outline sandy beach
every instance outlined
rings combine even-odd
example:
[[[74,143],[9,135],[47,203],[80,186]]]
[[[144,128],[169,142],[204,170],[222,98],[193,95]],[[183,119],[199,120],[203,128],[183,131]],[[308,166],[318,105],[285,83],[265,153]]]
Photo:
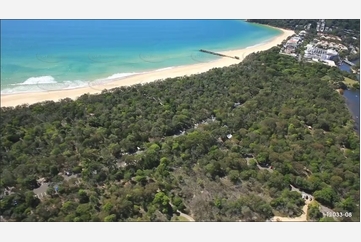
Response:
[[[174,68],[140,74],[123,78],[104,84],[94,85],[89,83],[89,86],[75,89],[48,91],[33,93],[25,93],[1,95],[1,107],[7,107],[25,104],[33,104],[39,102],[51,100],[54,101],[58,101],[61,99],[68,98],[75,99],[82,95],[87,93],[92,94],[100,93],[103,89],[111,89],[117,87],[135,85],[133,84],[148,83],[157,80],[200,73],[205,72],[213,68],[229,66],[230,65],[239,63],[248,55],[252,53],[269,49],[279,44],[288,37],[294,34],[294,31],[281,29],[282,30],[282,34],[265,43],[258,45],[242,49],[220,52],[223,54],[231,56],[238,56],[240,60],[225,57],[213,62],[188,65],[184,66],[174,67]]]

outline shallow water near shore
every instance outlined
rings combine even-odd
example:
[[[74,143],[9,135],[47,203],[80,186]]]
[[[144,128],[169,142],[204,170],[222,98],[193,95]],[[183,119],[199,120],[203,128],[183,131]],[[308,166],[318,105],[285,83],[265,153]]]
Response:
[[[281,33],[279,30],[249,23],[239,20],[3,20],[1,24],[1,93],[6,94],[79,88],[89,85],[89,81],[95,81],[99,83],[108,82],[116,78],[126,77],[140,73],[178,66],[208,62],[219,59],[219,57],[199,52],[198,49],[208,49],[214,51],[232,50],[260,44],[275,37]]]

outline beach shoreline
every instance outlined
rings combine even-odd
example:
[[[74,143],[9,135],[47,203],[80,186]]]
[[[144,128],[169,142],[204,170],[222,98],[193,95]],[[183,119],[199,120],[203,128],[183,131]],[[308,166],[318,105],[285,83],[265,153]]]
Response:
[[[285,39],[294,34],[295,31],[277,28],[277,29],[282,31],[282,33],[266,42],[240,49],[219,52],[219,53],[230,56],[238,56],[240,59],[234,59],[225,57],[211,62],[172,67],[173,68],[166,68],[149,72],[145,72],[129,76],[123,78],[115,79],[110,82],[104,83],[97,85],[92,85],[90,81],[88,86],[71,89],[65,89],[40,92],[25,93],[3,94],[1,96],[1,107],[13,107],[26,104],[31,105],[39,102],[50,101],[59,101],[62,99],[69,98],[74,100],[85,94],[99,94],[105,89],[109,90],[117,87],[126,86],[130,86],[138,84],[143,84],[165,79],[202,73],[214,68],[219,68],[237,64],[244,60],[245,57],[252,53],[267,50],[282,43]]]

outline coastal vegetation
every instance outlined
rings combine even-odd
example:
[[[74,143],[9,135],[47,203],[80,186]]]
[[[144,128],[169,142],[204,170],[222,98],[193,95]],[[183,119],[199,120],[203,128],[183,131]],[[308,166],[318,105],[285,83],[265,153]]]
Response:
[[[298,29],[302,29],[308,24],[310,24],[316,26],[316,24],[318,20],[316,19],[247,19],[247,22],[256,23],[273,26],[276,26],[280,28],[296,30]]]
[[[1,108],[0,147],[1,181],[0,215],[7,221],[183,221],[190,216],[196,221],[265,221],[275,216],[299,217],[306,202],[299,193],[290,189],[291,185],[312,195],[317,202],[310,204],[307,216],[313,221],[331,221],[321,215],[321,205],[336,212],[347,212],[353,216],[336,219],[340,221],[360,221],[359,207],[360,201],[360,144],[351,115],[345,105],[344,98],[335,91],[344,81],[344,72],[321,64],[299,62],[294,58],[279,54],[279,48],[275,47],[267,51],[252,54],[239,64],[221,68],[216,68],[201,74],[168,79],[147,84],[106,90],[98,95],[85,94],[76,100],[64,99],[58,102],[49,101],[35,104]]]
[[[351,79],[347,77],[344,77],[344,82],[349,89],[359,89],[360,87],[359,82],[355,80]]]
[[[309,31],[316,33],[316,28],[318,19],[247,19],[248,22],[250,22],[269,25],[281,28],[296,30],[303,30],[305,25],[311,24]],[[357,34],[359,35],[360,31],[360,19],[326,19],[325,22],[326,26],[333,27],[331,33],[338,36],[343,35],[347,32]],[[357,41],[354,42],[357,44]]]

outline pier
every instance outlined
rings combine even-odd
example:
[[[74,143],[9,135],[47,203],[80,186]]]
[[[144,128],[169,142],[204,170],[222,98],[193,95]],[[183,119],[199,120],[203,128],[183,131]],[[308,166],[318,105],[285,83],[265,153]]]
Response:
[[[352,62],[346,59],[344,59],[343,62],[351,66],[352,66],[356,65]]]
[[[231,58],[239,60],[239,57],[237,56],[230,56],[214,52],[202,49],[201,49],[198,51],[205,53],[211,54],[214,55],[218,55],[218,56]]]

